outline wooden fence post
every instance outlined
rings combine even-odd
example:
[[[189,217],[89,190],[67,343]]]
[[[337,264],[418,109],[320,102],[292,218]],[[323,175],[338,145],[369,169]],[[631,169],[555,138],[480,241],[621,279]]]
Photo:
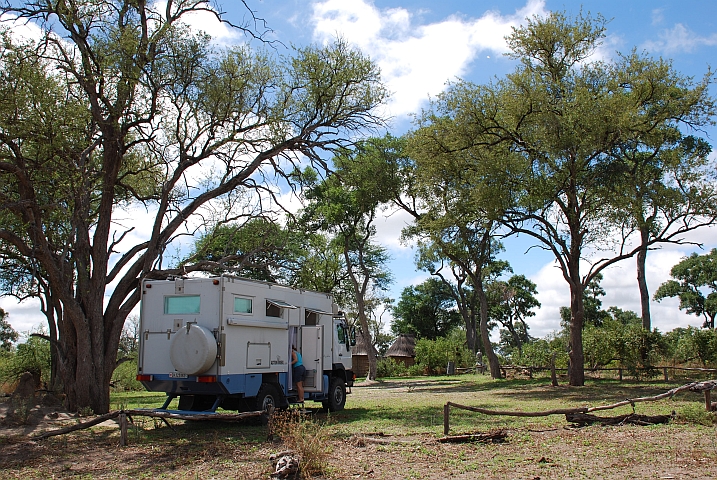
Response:
[[[556,387],[558,386],[558,382],[555,367],[556,352],[554,351],[553,350],[550,362],[551,378],[551,382],[552,386]]]
[[[667,367],[663,367],[664,380],[666,383],[669,379],[668,378],[668,372]]]
[[[449,432],[449,414],[450,406],[447,402],[444,406],[444,435],[447,436]]]
[[[712,410],[711,405],[711,390],[704,390],[704,394],[705,400],[706,411],[710,412]]]
[[[123,447],[127,445],[127,416],[124,412],[119,414],[120,437],[120,446]]]
[[[618,370],[619,376],[619,380],[621,383],[622,379],[623,381],[622,368],[619,368]]]

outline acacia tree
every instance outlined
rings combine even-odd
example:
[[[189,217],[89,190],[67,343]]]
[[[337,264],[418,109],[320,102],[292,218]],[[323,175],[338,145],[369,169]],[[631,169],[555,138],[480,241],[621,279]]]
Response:
[[[395,335],[411,333],[415,335],[417,339],[424,338],[431,340],[446,336],[452,329],[461,323],[461,316],[455,307],[455,300],[453,296],[452,286],[436,278],[429,278],[421,284],[404,288],[396,305],[393,309],[394,320],[391,328]]]
[[[373,241],[375,234],[375,220],[380,208],[394,199],[400,191],[400,178],[396,166],[401,152],[392,136],[373,138],[358,144],[354,150],[341,150],[333,159],[332,174],[321,183],[310,185],[304,197],[309,201],[303,215],[303,220],[315,229],[330,233],[335,243],[343,253],[346,271],[352,285],[358,320],[367,345],[373,344],[369,322],[370,299],[380,297],[375,293],[386,289],[391,280],[391,275],[384,267],[389,258],[385,249]],[[376,356],[372,348],[368,348],[369,369],[367,379],[376,379]]]
[[[502,249],[501,245],[492,241],[491,231],[473,229],[473,225],[449,226],[450,222],[456,219],[449,214],[443,215],[438,222],[427,222],[431,215],[423,212],[414,225],[404,230],[404,235],[411,235],[418,238],[418,266],[438,277],[449,287],[465,325],[468,348],[475,353],[479,339],[483,354],[487,356],[492,378],[502,378],[499,360],[490,341],[489,308],[487,292],[485,286],[509,268],[507,262],[495,260],[495,254]],[[447,266],[455,285],[444,271]],[[476,326],[476,318],[480,319]]]
[[[513,275],[506,281],[493,281],[487,287],[490,308],[489,313],[490,319],[501,324],[511,337],[506,343],[512,347],[516,347],[521,355],[522,351],[522,344],[529,340],[527,318],[535,315],[533,309],[541,307],[540,302],[534,297],[537,292],[536,285],[523,275]]]
[[[7,352],[12,349],[13,343],[17,341],[19,337],[18,333],[14,330],[7,320],[8,314],[0,307],[0,352]]]
[[[544,18],[534,17],[507,38],[511,56],[520,61],[519,67],[503,79],[482,87],[460,81],[438,99],[432,116],[423,116],[426,127],[436,125],[451,133],[447,139],[463,138],[461,142],[447,141],[441,144],[446,150],[469,152],[474,158],[487,157],[495,167],[491,183],[510,195],[501,212],[500,222],[513,233],[527,235],[553,254],[570,289],[569,384],[584,385],[582,333],[584,318],[583,290],[599,272],[608,266],[637,254],[643,247],[630,245],[632,230],[622,230],[623,223],[614,217],[623,203],[612,187],[624,181],[620,159],[613,154],[619,146],[648,141],[658,125],[704,125],[715,110],[708,95],[709,75],[698,85],[685,78],[663,90],[649,86],[669,82],[668,78],[659,75],[659,63],[635,54],[610,62],[591,61],[591,56],[605,35],[606,22],[602,17],[578,16],[573,20],[560,13],[553,13]],[[465,189],[473,184],[466,181]]]
[[[413,209],[406,209],[414,216],[414,224],[404,229],[403,237],[418,240],[420,256],[419,265],[447,281],[441,273],[442,265],[447,264],[458,285],[453,292],[466,326],[466,334],[469,348],[475,352],[476,342],[480,337],[482,352],[487,356],[492,378],[501,378],[500,364],[489,339],[488,302],[484,286],[486,279],[502,270],[501,264],[495,261],[495,256],[502,247],[498,241],[499,220],[506,205],[506,191],[492,182],[493,158],[482,151],[469,148],[473,140],[471,133],[464,130],[449,112],[452,106],[440,103],[433,105],[440,111],[424,113],[419,122],[419,128],[409,136],[407,152],[414,163],[405,166],[404,171],[411,171],[403,176],[410,179],[410,193],[415,200]],[[468,309],[474,294],[478,304],[478,331],[475,324],[476,309]],[[468,294],[463,286],[471,288]]]
[[[680,299],[679,309],[684,309],[687,313],[704,317],[703,328],[715,329],[715,319],[717,315],[717,249],[712,249],[709,254],[701,255],[693,253],[672,267],[670,273],[673,278],[662,284],[656,292],[654,298],[659,301],[665,298],[676,297]]]
[[[124,320],[140,299],[139,279],[188,272],[194,267],[164,268],[165,251],[179,235],[188,234],[213,202],[266,190],[266,179],[288,172],[299,155],[323,168],[320,152],[344,146],[365,127],[382,123],[372,110],[387,96],[373,62],[341,41],[325,47],[296,49],[291,56],[281,57],[247,44],[223,50],[213,48],[208,36],[191,30],[183,21],[190,13],[204,12],[224,20],[205,0],[181,0],[155,4],[126,0],[100,0],[88,3],[3,1],[0,6],[0,14],[36,24],[41,31],[40,41],[14,44],[5,36],[0,64],[0,243],[6,255],[23,259],[32,285],[26,289],[41,297],[56,358],[57,369],[70,409],[90,407],[98,414],[109,410],[109,386]],[[143,226],[122,210],[137,205],[151,212],[149,232],[138,240],[133,229]]]

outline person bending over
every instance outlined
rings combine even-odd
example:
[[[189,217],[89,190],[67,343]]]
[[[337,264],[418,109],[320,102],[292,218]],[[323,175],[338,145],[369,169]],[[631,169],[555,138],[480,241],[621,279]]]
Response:
[[[305,378],[306,373],[306,369],[303,363],[301,353],[297,352],[296,346],[292,346],[292,358],[293,376],[293,380],[296,385],[298,393],[298,402],[303,403],[304,401],[304,391],[303,382]]]

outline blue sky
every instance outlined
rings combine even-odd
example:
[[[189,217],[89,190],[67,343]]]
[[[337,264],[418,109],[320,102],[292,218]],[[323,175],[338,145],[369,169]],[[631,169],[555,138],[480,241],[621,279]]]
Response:
[[[544,0],[507,1],[351,0],[306,1],[302,0],[246,0],[273,31],[268,37],[289,45],[303,45],[327,42],[339,35],[371,56],[381,67],[383,77],[393,94],[387,110],[391,117],[390,131],[398,136],[411,128],[411,115],[426,106],[428,99],[444,90],[447,82],[459,78],[482,84],[515,69],[515,62],[503,55],[507,50],[503,37],[528,16],[543,15],[550,11],[566,11],[570,16],[582,12],[599,13],[609,19],[607,37],[596,55],[606,61],[615,57],[617,51],[627,53],[634,48],[654,56],[672,59],[675,70],[699,78],[705,74],[710,64],[717,67],[717,2],[689,0],[677,1],[624,1],[604,0],[579,3]],[[510,262],[515,272],[526,275],[538,284],[539,299],[544,306],[529,323],[533,336],[542,336],[559,328],[558,307],[569,303],[568,287],[548,254],[531,247],[525,238],[505,241],[506,250],[502,257]],[[403,287],[423,281],[427,274],[413,269],[413,253],[410,247],[399,243],[400,230],[407,222],[406,216],[396,212],[380,222],[379,239],[389,250],[393,258],[391,266],[395,282],[390,294],[397,299]],[[633,260],[606,271],[603,286],[607,292],[603,304],[640,311]],[[669,277],[669,268],[695,248],[670,246],[648,256],[648,282],[652,292]],[[700,326],[702,320],[679,313],[676,301],[664,301],[659,304],[653,303],[653,324],[662,331],[689,324]],[[18,306],[12,299],[0,298],[0,306],[11,313],[10,320],[16,329],[23,331],[44,322],[35,304]],[[218,26],[209,17],[195,18],[194,25],[211,33],[219,44],[231,44],[243,38]],[[706,250],[717,246],[715,230],[704,230],[693,235],[692,239],[703,243]],[[240,23],[245,13],[238,2],[223,2],[229,20]],[[705,134],[713,145],[717,140],[717,129],[711,127]]]

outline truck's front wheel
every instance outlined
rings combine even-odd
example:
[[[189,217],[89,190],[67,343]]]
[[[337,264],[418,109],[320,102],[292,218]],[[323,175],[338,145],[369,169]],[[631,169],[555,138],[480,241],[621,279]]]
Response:
[[[346,399],[346,389],[344,381],[341,378],[333,377],[330,384],[327,401],[322,402],[322,406],[332,412],[344,410]]]

